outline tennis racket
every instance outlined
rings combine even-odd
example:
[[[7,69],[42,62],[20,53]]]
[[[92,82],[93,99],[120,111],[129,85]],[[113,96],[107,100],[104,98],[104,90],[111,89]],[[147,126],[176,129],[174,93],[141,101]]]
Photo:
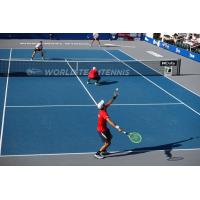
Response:
[[[128,137],[132,143],[138,144],[142,142],[142,137],[140,133],[136,132],[129,132],[123,131],[124,134],[128,136]]]

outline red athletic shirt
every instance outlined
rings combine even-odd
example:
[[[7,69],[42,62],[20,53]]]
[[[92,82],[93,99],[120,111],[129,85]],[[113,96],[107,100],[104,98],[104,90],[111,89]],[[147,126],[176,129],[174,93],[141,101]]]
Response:
[[[93,70],[90,70],[88,74],[88,78],[93,79],[93,78],[97,78],[99,75],[97,70],[95,69],[91,69]]]
[[[107,126],[107,120],[109,117],[106,110],[100,110],[98,114],[98,118],[97,131],[99,132],[103,132],[107,130],[108,129]]]

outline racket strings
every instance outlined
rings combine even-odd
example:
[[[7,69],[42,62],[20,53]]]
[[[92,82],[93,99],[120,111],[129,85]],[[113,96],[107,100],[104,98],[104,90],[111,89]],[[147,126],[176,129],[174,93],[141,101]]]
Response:
[[[134,143],[140,143],[142,141],[142,137],[139,133],[133,132],[131,133],[129,133],[128,136],[130,140]]]

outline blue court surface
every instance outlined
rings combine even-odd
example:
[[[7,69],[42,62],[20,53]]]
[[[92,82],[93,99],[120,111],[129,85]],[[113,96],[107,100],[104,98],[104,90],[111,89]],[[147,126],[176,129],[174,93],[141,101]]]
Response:
[[[73,76],[69,77],[0,77],[0,95],[1,149],[1,156],[14,155],[47,154],[96,152],[102,144],[97,132],[96,131],[98,110],[94,104],[102,99],[107,100],[111,98],[115,88],[119,88],[120,92],[120,96],[108,110],[111,119],[127,131],[136,131],[141,133],[143,137],[142,143],[136,145],[130,142],[126,136],[111,128],[113,139],[110,151],[120,151],[122,150],[152,148],[156,149],[169,148],[189,149],[200,148],[200,97],[182,87],[174,82],[163,76],[105,76],[101,78],[105,83],[97,87],[93,84],[87,85],[87,76],[82,76],[78,77]],[[103,59],[113,59],[117,61],[130,60],[134,59],[123,52],[119,50],[89,49],[91,50],[69,49],[46,49],[46,59],[54,59],[56,60],[69,58],[73,60],[80,59],[102,60]],[[11,59],[30,59],[32,53],[32,49],[12,49]],[[10,49],[0,49],[0,59],[8,59],[10,55]],[[39,58],[38,54],[35,59]]]

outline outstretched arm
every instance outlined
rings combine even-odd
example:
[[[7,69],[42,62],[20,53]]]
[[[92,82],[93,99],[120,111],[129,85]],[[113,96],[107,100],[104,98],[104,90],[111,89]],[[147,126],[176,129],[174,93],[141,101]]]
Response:
[[[114,128],[115,128],[120,132],[124,131],[110,119],[108,117],[107,122]]]

